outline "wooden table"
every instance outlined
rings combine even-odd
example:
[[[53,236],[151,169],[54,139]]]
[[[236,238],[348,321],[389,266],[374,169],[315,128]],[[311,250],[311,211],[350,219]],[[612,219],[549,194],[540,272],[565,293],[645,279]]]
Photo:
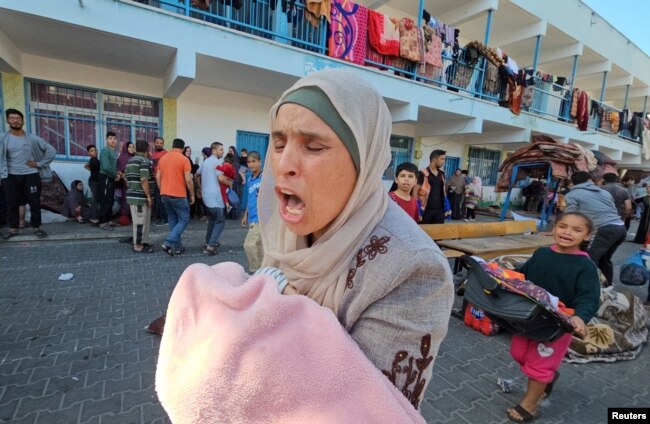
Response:
[[[554,242],[554,238],[548,235],[534,234],[528,235],[518,234],[516,235],[509,235],[490,237],[444,240],[436,241],[439,246],[457,250],[487,259],[509,254],[529,254],[538,248],[552,245]]]

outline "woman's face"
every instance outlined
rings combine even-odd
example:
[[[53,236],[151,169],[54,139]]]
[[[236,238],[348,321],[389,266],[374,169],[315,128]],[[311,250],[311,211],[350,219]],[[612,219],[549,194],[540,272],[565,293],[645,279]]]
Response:
[[[185,156],[189,158],[191,158],[192,151],[191,148],[186,148],[184,152]]]
[[[335,132],[310,110],[295,104],[285,104],[280,107],[272,129],[271,167],[276,180],[275,193],[279,200],[279,213],[289,229],[297,235],[306,236],[312,234],[313,242],[319,239],[344,208],[356,184],[356,170],[350,154]]]
[[[229,149],[229,153],[233,155],[235,155],[235,150],[233,146],[230,146]]]
[[[135,145],[131,143],[131,144],[128,145],[127,148],[128,153],[133,155],[136,152]]]

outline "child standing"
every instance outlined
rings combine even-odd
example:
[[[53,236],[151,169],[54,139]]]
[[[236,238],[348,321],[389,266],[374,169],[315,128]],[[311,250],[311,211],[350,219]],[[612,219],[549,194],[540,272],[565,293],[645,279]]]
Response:
[[[225,176],[231,180],[234,180],[236,176],[236,171],[233,165],[233,155],[229,154],[225,156],[224,161],[221,165],[217,166],[217,170],[221,171]],[[227,194],[228,187],[224,184],[220,182],[219,184],[221,192],[222,197],[225,205],[226,213],[229,213],[233,206],[230,203]]]
[[[388,195],[394,201],[418,224],[421,219],[417,198],[412,195],[412,191],[417,181],[418,167],[411,162],[404,162],[397,167],[393,184]]]
[[[253,273],[261,267],[263,256],[263,248],[259,225],[258,211],[257,208],[258,194],[260,189],[262,176],[261,159],[260,154],[256,151],[251,151],[247,156],[247,164],[252,173],[251,177],[248,180],[247,187],[247,207],[241,222],[242,226],[249,228],[244,244],[245,252],[247,256],[249,267],[249,272]]]
[[[585,251],[594,227],[590,218],[580,212],[570,212],[558,217],[552,233],[557,244],[552,246],[538,249],[524,265],[521,271],[526,275],[526,279],[545,289],[551,294],[558,297],[566,306],[575,310],[575,314],[571,318],[575,334],[580,337],[586,336],[586,325],[595,314],[599,306],[600,288],[596,266]],[[514,359],[520,364],[522,372],[528,377],[527,391],[522,401],[506,411],[508,418],[516,422],[529,422],[538,416],[538,402],[544,397],[548,397],[559,375],[558,370],[571,342],[572,335],[568,332],[553,342],[541,342],[518,335],[513,335],[510,352]]]
[[[480,201],[482,196],[482,182],[481,177],[475,176],[470,184],[466,185],[465,189],[465,193],[466,215],[464,221],[475,221],[475,209]]]

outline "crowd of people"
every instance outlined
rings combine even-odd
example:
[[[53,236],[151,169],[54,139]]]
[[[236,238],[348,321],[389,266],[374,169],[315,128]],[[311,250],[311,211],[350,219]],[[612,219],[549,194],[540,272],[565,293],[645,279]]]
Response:
[[[242,404],[270,405],[266,412],[287,420],[319,411],[368,418],[380,411],[395,417],[394,422],[422,422],[416,411],[431,378],[434,361],[446,333],[453,300],[452,272],[445,255],[418,224],[442,224],[449,220],[473,221],[482,195],[482,180],[459,169],[447,179],[443,170],[446,152],[434,149],[424,170],[409,162],[397,165],[394,184],[387,194],[381,178],[390,161],[391,116],[382,96],[354,71],[333,69],[309,74],[284,93],[270,111],[271,136],[264,175],[260,152],[239,152],[216,141],[202,150],[203,160],[192,161],[192,151],[180,137],[173,140],[168,151],[162,138],[123,143],[118,156],[116,133],[108,131],[103,150],[88,146],[88,184],[94,199],[85,201],[83,181],[73,181],[64,206],[65,214],[79,222],[88,221],[109,232],[115,227],[114,215],[133,226],[132,251],[137,254],[155,252],[149,240],[149,225],[167,223],[169,230],[159,249],[170,257],[184,254],[183,234],[193,214],[207,219],[203,254],[216,256],[227,216],[235,216],[242,196],[248,201],[240,223],[249,229],[244,244],[248,262],[247,271],[224,264],[190,266],[182,275],[169,302],[155,383],[161,403],[174,422],[194,421],[194,417],[236,416],[253,423],[257,412]],[[625,222],[634,208],[628,192],[609,175],[603,188],[595,184],[587,172],[573,173],[563,214],[554,219],[554,245],[537,251],[522,269],[527,278],[574,310],[570,320],[575,336],[584,337],[587,324],[598,309],[599,286],[597,267],[611,285],[613,277],[612,255],[628,235]],[[30,204],[34,234],[45,238],[40,221],[40,180],[46,178],[56,151],[45,141],[22,131],[23,115],[14,109],[6,110],[10,131],[0,137],[0,165],[10,227],[7,239],[17,234],[21,201]],[[539,400],[550,395],[573,333],[567,333],[555,341],[541,343],[520,335],[513,336],[510,352],[528,379],[525,397],[505,413],[512,421],[527,422],[539,415]],[[351,396],[373,392],[332,412],[330,399],[340,399],[343,386]],[[255,378],[235,381],[209,377],[228,375],[231,369],[255,370]],[[317,378],[290,379],[291,384],[276,386],[278,376],[304,369]],[[365,369],[358,381],[337,371]],[[183,364],[201,368],[201,375],[188,375]],[[319,393],[306,404],[303,393]],[[277,346],[273,340],[291,341]],[[270,403],[268,390],[276,390]],[[338,375],[335,385],[327,379]],[[216,336],[206,338],[206,329]],[[396,387],[403,396],[393,396]]]

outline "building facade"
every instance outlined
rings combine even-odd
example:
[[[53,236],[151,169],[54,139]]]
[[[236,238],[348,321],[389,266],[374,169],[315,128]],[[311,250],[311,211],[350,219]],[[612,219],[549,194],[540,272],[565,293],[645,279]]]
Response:
[[[460,50],[449,47],[442,54],[442,66],[432,73],[421,73],[419,67],[378,60],[368,55],[352,62],[333,57],[334,14],[356,7],[351,1],[332,1],[332,15],[310,20],[302,3],[270,0],[61,0],[56,2],[37,0],[0,0],[0,107],[25,110],[28,128],[54,145],[58,152],[54,167],[66,185],[74,179],[87,179],[85,147],[91,143],[103,147],[105,131],[116,131],[120,142],[163,136],[169,145],[174,137],[184,138],[196,154],[214,140],[241,148],[264,150],[268,141],[269,125],[268,110],[283,91],[305,74],[329,67],[354,68],[378,88],[389,106],[393,120],[392,163],[384,178],[391,180],[393,166],[407,159],[425,167],[431,150],[438,148],[448,151],[447,171],[462,168],[483,178],[488,200],[499,200],[489,187],[495,185],[498,167],[506,154],[528,143],[533,135],[541,134],[603,152],[619,163],[619,168],[650,169],[650,161],[643,158],[643,143],[621,128],[604,127],[597,116],[591,117],[587,131],[580,131],[570,118],[566,100],[574,88],[581,88],[607,114],[626,110],[646,115],[650,84],[650,57],[579,0],[540,2],[533,0],[360,0],[357,4],[390,17],[421,23],[423,14],[457,31]],[[517,115],[499,104],[500,87],[487,85],[488,61],[471,62],[462,47],[475,39],[515,59],[520,69],[531,69],[532,102]]]

